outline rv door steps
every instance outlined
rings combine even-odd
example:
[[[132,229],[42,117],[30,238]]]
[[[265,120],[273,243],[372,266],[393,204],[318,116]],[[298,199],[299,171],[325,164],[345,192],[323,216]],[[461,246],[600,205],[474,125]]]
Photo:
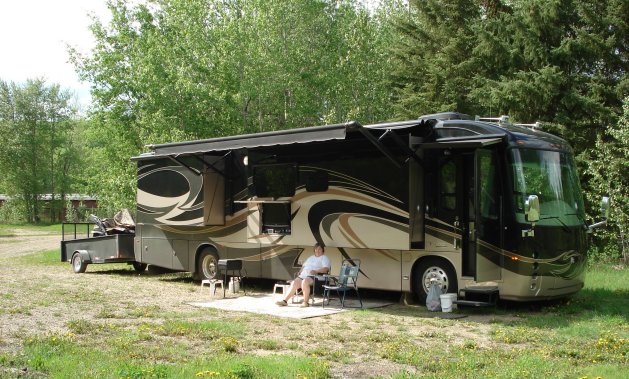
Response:
[[[476,307],[490,307],[495,306],[499,296],[499,292],[498,287],[490,286],[476,286],[472,287],[469,287],[459,290],[459,300],[454,300],[453,303],[461,306]]]

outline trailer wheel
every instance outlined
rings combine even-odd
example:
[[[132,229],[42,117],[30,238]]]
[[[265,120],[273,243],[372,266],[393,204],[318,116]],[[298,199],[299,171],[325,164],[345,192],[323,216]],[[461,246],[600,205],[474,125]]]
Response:
[[[430,258],[422,261],[415,269],[413,277],[414,277],[414,290],[417,297],[420,302],[425,302],[430,288],[431,279],[435,279],[441,286],[442,293],[457,293],[458,287],[455,271],[449,262],[444,259],[436,258]]]
[[[72,257],[71,261],[73,270],[76,273],[83,273],[85,272],[87,267],[87,263],[85,262],[84,261],[80,253],[76,252]]]
[[[218,256],[215,252],[208,248],[205,248],[200,254],[197,261],[197,271],[198,275],[201,280],[209,279],[213,279],[217,278],[218,274]]]
[[[133,262],[132,265],[135,271],[139,273],[141,273],[145,271],[147,267],[147,264],[142,263],[138,262]]]

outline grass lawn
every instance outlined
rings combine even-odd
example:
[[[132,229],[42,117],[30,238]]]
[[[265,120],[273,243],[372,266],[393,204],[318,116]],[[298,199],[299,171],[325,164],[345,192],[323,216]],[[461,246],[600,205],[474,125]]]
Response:
[[[504,303],[491,310],[460,311],[470,317],[458,320],[434,318],[424,308],[399,305],[386,308],[348,312],[337,318],[325,317],[318,322],[335,326],[330,329],[312,330],[318,323],[312,320],[288,320],[262,315],[204,310],[166,312],[154,305],[135,306],[125,303],[107,304],[109,296],[83,288],[51,289],[45,298],[38,300],[40,307],[73,299],[99,310],[90,318],[76,317],[67,322],[63,330],[25,330],[18,351],[10,351],[0,334],[0,377],[101,378],[326,378],[344,376],[338,372],[353,365],[373,366],[375,374],[377,365],[388,363],[398,368],[384,376],[396,378],[627,378],[629,370],[629,270],[619,270],[606,265],[589,269],[584,289],[570,299],[560,302],[533,304]],[[132,276],[125,265],[94,266],[95,276],[104,284],[110,276],[131,286],[157,280],[175,282],[183,288],[197,286],[180,274],[158,278]],[[67,264],[58,262],[58,250],[3,261],[18,268],[30,267],[52,273],[56,270],[70,270]],[[0,290],[0,317],[30,317],[36,305],[16,306],[16,295]],[[287,330],[282,339],[277,336],[278,328]],[[25,368],[24,372],[11,371]]]

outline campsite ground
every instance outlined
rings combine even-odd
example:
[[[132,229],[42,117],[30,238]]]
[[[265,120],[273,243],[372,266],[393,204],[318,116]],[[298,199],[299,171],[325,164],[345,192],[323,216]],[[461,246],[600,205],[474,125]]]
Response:
[[[442,319],[418,306],[396,304],[383,308],[348,312],[310,319],[285,319],[274,316],[199,308],[189,303],[207,301],[208,292],[191,279],[190,274],[151,270],[139,275],[128,265],[89,265],[86,274],[74,274],[68,263],[59,262],[59,236],[48,231],[14,228],[0,236],[0,377],[258,377],[326,377],[349,378],[426,376],[433,377],[621,377],[629,362],[629,288],[627,271],[605,267],[593,271],[584,290],[567,302],[525,305],[503,304],[494,310],[462,312],[468,317],[454,320]],[[253,291],[270,292],[269,283],[259,281]]]

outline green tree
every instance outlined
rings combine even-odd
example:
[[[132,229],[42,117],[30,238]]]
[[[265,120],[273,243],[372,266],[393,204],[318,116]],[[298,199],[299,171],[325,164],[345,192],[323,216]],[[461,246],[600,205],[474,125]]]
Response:
[[[30,222],[39,221],[42,210],[42,203],[39,197],[43,194],[52,194],[49,211],[52,219],[58,218],[64,203],[62,199],[71,187],[71,173],[75,158],[73,147],[70,143],[75,121],[76,110],[71,103],[71,92],[61,89],[58,84],[49,85],[42,79],[28,80],[22,85],[0,81],[0,132],[6,140],[0,147],[0,167],[4,175],[5,188],[7,192],[24,202],[25,220]]]
[[[595,141],[607,141],[606,129],[615,126],[622,111],[622,99],[629,91],[629,81],[627,77],[629,34],[626,17],[629,12],[629,2],[622,0],[606,0],[595,2],[580,0],[412,0],[410,15],[397,22],[400,40],[393,50],[397,64],[391,75],[396,98],[396,112],[402,117],[434,112],[454,110],[472,114],[497,116],[506,113],[519,122],[544,121],[546,129],[567,139],[574,148],[582,174],[582,182],[590,205],[590,219],[597,219],[601,189],[593,187],[592,172],[585,170],[597,155]]]
[[[472,79],[479,66],[473,56],[478,26],[481,22],[482,13],[478,1],[464,0],[418,0],[410,2],[412,13],[400,17],[397,23],[399,34],[398,43],[391,49],[397,61],[391,76],[396,100],[395,107],[397,115],[401,118],[412,118],[424,114],[454,110],[473,113],[477,105],[471,102],[469,94],[473,87]]]
[[[625,97],[624,104],[624,112],[617,125],[611,127],[596,140],[596,148],[592,152],[592,159],[587,171],[591,178],[590,186],[594,191],[590,194],[592,202],[599,200],[602,195],[610,195],[610,213],[607,227],[596,230],[596,237],[607,243],[598,243],[599,247],[602,251],[602,256],[607,259],[622,257],[625,263],[629,263],[629,175],[626,175],[629,171],[629,97]]]
[[[627,53],[629,37],[629,28],[621,15],[629,14],[629,6],[626,1],[610,0],[595,2],[575,0],[541,0],[521,1],[509,2],[509,7],[503,6],[504,11],[486,23],[479,32],[478,43],[473,56],[483,65],[474,81],[475,89],[469,94],[474,104],[478,104],[478,112],[490,112],[510,115],[515,119],[526,121],[542,120],[554,124],[553,131],[562,135],[581,153],[592,147],[598,133],[602,133],[607,125],[613,125],[621,111],[622,98],[629,90],[629,82],[626,76],[629,60]]]
[[[133,164],[121,152],[137,155],[146,144],[300,127],[358,119],[367,123],[390,118],[391,113],[387,74],[391,63],[385,51],[391,37],[390,27],[382,15],[373,15],[356,0],[241,1],[237,0],[149,0],[131,5],[121,0],[112,0],[108,3],[113,19],[106,25],[95,19],[91,29],[98,43],[88,56],[71,50],[72,59],[83,79],[92,83],[95,104],[94,125],[88,136],[95,138],[89,150],[94,152],[94,164],[106,155],[109,163],[92,170],[99,178],[99,183],[134,182]],[[115,186],[106,184],[97,188],[100,199],[110,199],[112,204],[132,203],[132,191],[114,191]]]

